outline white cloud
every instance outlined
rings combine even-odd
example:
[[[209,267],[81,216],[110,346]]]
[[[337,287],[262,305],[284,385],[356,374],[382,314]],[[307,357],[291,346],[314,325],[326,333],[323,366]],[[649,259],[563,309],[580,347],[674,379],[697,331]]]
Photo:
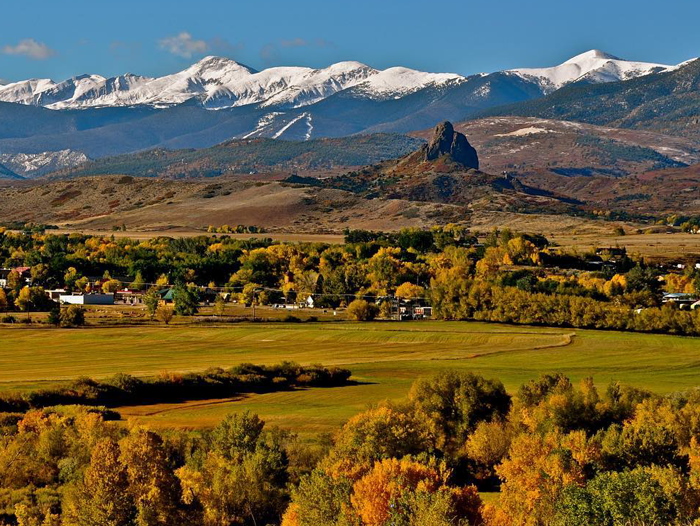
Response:
[[[205,40],[195,40],[189,32],[183,31],[177,35],[159,40],[159,44],[160,48],[165,50],[172,54],[185,58],[191,58],[193,55],[205,53],[209,49],[209,45]]]
[[[56,54],[56,51],[52,49],[45,44],[30,38],[31,39],[23,39],[16,46],[7,45],[2,48],[2,53],[8,55],[20,55],[25,56],[34,60],[45,60]]]

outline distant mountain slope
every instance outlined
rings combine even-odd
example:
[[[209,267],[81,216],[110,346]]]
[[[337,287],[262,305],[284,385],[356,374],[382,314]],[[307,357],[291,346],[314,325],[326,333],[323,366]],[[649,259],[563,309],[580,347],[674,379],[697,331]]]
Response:
[[[36,178],[58,170],[72,168],[88,161],[88,158],[82,153],[69,150],[62,150],[54,152],[44,152],[36,154],[4,154],[0,153],[0,162],[7,168],[11,169],[17,174],[24,178]]]
[[[397,134],[373,134],[334,139],[320,139],[308,141],[286,141],[262,138],[228,141],[214,147],[197,150],[167,150],[161,149],[106,158],[86,163],[74,168],[55,172],[51,177],[72,177],[117,174],[140,176],[174,178],[194,178],[246,173],[253,171],[331,171],[370,164],[400,156],[416,149],[424,142],[420,139]]]
[[[22,177],[13,172],[6,167],[4,165],[0,164],[0,179],[22,179]]]
[[[624,81],[604,84],[577,84],[565,87],[543,98],[483,111],[474,117],[514,115],[584,122],[593,124],[626,128],[653,130],[667,134],[700,139],[700,59],[690,62],[674,70]]]
[[[700,163],[685,167],[669,168],[616,179],[598,176],[573,178],[564,176],[547,176],[547,183],[550,189],[556,192],[568,195],[575,195],[587,202],[590,208],[601,210],[614,210],[659,217],[673,214],[688,215],[700,215]]]

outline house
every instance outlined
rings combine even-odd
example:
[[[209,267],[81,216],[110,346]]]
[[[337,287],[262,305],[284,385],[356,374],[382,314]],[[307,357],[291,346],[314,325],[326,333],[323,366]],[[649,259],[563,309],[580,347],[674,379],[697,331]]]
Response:
[[[23,282],[27,284],[31,284],[31,267],[25,266],[21,266],[23,267],[17,267],[13,269],[12,270],[17,273],[18,273]]]
[[[315,302],[313,296],[308,296],[305,302],[304,303],[307,308],[314,308]]]
[[[207,305],[215,302],[218,295],[219,295],[218,291],[209,287],[199,288],[199,295],[200,301]]]
[[[428,306],[419,306],[414,308],[414,319],[428,318],[432,318],[432,307]]]
[[[174,289],[172,288],[167,288],[169,289],[164,289],[159,291],[160,299],[161,303],[166,304],[170,304],[174,303]]]
[[[59,302],[63,304],[80,305],[114,305],[114,294],[108,294],[90,293],[88,294],[63,294],[59,295]]]
[[[49,298],[50,299],[54,301],[60,301],[60,296],[66,294],[66,290],[64,289],[55,289],[53,290],[45,290],[45,292]]]
[[[126,288],[119,290],[115,293],[115,302],[119,302],[125,304],[134,305],[138,305],[143,303],[144,291]]]
[[[30,267],[17,267],[12,269],[4,268],[0,269],[0,288],[6,288],[8,284],[9,277],[12,272],[18,273],[24,284],[30,284],[31,280],[31,276]]]
[[[662,303],[667,304],[671,303],[677,305],[680,309],[684,309],[690,307],[698,301],[698,299],[695,295],[688,293],[664,293]]]

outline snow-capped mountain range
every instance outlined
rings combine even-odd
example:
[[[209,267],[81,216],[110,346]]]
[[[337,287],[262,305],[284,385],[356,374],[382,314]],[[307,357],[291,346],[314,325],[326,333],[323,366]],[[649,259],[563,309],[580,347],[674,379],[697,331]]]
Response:
[[[57,165],[81,162],[84,155],[91,159],[155,148],[177,149],[207,147],[233,139],[269,138],[299,141],[376,133],[403,133],[430,128],[445,120],[460,122],[502,108],[558,96],[557,91],[573,84],[587,84],[593,91],[597,84],[615,81],[638,83],[669,81],[680,88],[695,86],[698,61],[674,66],[626,61],[593,49],[552,68],[518,69],[466,76],[450,73],[427,73],[400,67],[379,70],[357,62],[341,62],[322,69],[298,67],[274,67],[259,72],[227,58],[207,57],[180,72],[156,78],[127,74],[109,79],[98,75],[84,75],[60,82],[40,78],[0,85],[0,151],[7,169],[26,177],[35,177],[55,161]],[[26,163],[38,166],[34,171]]]
[[[0,101],[58,109],[143,106],[167,107],[194,100],[209,110],[252,105],[271,108],[297,108],[315,103],[351,88],[355,95],[374,100],[400,98],[424,89],[460,85],[472,78],[450,73],[427,73],[400,67],[378,70],[358,62],[341,62],[322,69],[299,67],[276,67],[257,71],[229,59],[209,56],[180,72],[157,78],[129,74],[108,78],[97,75],[83,75],[59,82],[48,79],[33,79],[0,86]],[[505,73],[535,84],[545,94],[580,80],[595,83],[623,80],[672,69],[667,65],[625,61],[596,49],[577,56],[558,66],[538,69],[513,69]],[[488,86],[481,91],[481,95],[488,94]]]
[[[353,87],[360,87],[371,99],[404,95],[431,85],[439,85],[464,78],[455,74],[433,74],[397,67],[380,71],[358,62],[341,62],[320,70],[303,67],[277,67],[257,71],[227,58],[208,56],[181,72],[162,77],[152,78],[128,74],[108,79],[98,75],[83,75],[57,83],[49,79],[35,79],[14,83],[0,87],[0,101],[19,103],[58,109],[146,105],[160,108],[175,105],[194,99],[210,110],[256,104],[266,107],[278,106],[299,107],[314,103],[338,92]]]

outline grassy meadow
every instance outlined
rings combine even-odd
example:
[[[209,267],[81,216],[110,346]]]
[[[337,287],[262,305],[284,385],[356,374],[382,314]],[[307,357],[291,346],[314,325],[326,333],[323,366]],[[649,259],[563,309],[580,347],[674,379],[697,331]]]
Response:
[[[524,382],[544,372],[562,371],[575,380],[591,375],[602,389],[612,379],[663,393],[686,389],[700,384],[700,339],[675,336],[514,326],[468,322],[419,321],[415,322],[333,323],[243,323],[206,326],[190,325],[59,329],[14,327],[0,329],[0,391],[32,389],[80,376],[105,377],[120,371],[138,376],[153,376],[165,372],[202,371],[209,367],[228,367],[245,362],[272,364],[285,360],[349,367],[357,385],[252,395],[231,399],[120,408],[121,415],[158,427],[200,428],[215,425],[226,413],[247,408],[262,415],[269,423],[294,430],[305,437],[333,430],[354,414],[383,399],[400,399],[406,395],[413,380],[446,370],[470,371],[501,379],[511,393]]]

